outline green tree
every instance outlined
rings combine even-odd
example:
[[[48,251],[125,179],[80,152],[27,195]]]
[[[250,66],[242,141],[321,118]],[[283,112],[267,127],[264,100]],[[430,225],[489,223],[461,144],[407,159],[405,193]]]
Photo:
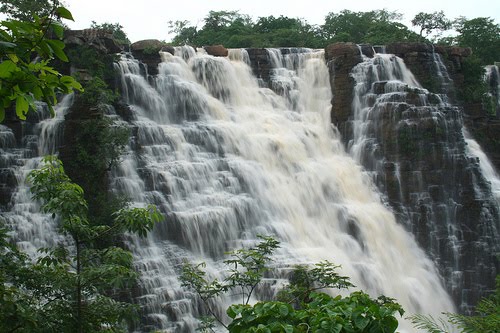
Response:
[[[1,257],[0,264],[1,296],[0,327],[6,332],[115,332],[126,331],[126,325],[134,317],[136,310],[133,305],[117,300],[120,288],[133,285],[137,275],[132,266],[132,254],[122,248],[110,246],[102,248],[95,245],[102,239],[124,231],[132,232],[143,236],[162,218],[153,206],[142,208],[125,208],[115,212],[113,225],[97,225],[88,219],[88,211],[81,187],[71,182],[65,173],[60,161],[50,155],[44,159],[44,164],[41,168],[30,173],[29,178],[34,198],[42,202],[42,211],[53,215],[58,220],[60,232],[69,236],[72,241],[71,245],[60,245],[50,249],[40,249],[41,256],[34,264],[23,254],[7,242],[5,229],[0,234],[0,247]]]
[[[488,87],[484,79],[485,69],[479,56],[475,54],[473,54],[464,60],[462,67],[462,71],[464,76],[464,81],[460,89],[459,98],[466,103],[480,103],[484,101],[488,96]]]
[[[183,285],[195,291],[207,307],[209,313],[230,332],[284,332],[288,333],[311,332],[334,332],[338,333],[357,332],[379,332],[394,333],[398,325],[395,313],[403,314],[402,308],[391,299],[383,296],[373,299],[363,292],[353,292],[348,297],[332,296],[319,291],[328,288],[347,288],[353,286],[347,277],[341,276],[335,271],[338,267],[326,261],[315,265],[311,268],[303,266],[295,267],[289,285],[278,294],[278,300],[269,300],[249,305],[250,298],[268,271],[272,253],[279,247],[279,243],[271,237],[260,237],[262,241],[255,246],[247,249],[239,249],[230,253],[230,259],[224,261],[228,268],[227,277],[221,281],[217,280],[208,281],[206,274],[203,270],[204,264],[195,265],[188,263],[184,265],[181,278]],[[241,303],[231,305],[226,312],[230,320],[230,324],[225,324],[224,320],[217,315],[210,305],[212,299],[225,293],[242,296]],[[200,330],[214,329],[214,319],[202,319]]]
[[[322,27],[323,32],[328,42],[347,42],[362,43],[365,41],[365,37],[373,26],[382,22],[391,22],[399,20],[402,18],[401,14],[384,10],[377,10],[366,12],[353,12],[348,10],[344,10],[339,13],[330,13],[326,16],[324,25]]]
[[[480,17],[469,20],[462,17],[455,21],[455,28],[460,34],[456,37],[458,45],[464,47],[470,47],[472,51],[480,60],[482,65],[492,64],[496,61],[500,60],[500,25],[495,23],[493,19],[486,17]]]
[[[54,10],[62,5],[59,0],[3,0],[0,9],[1,12],[4,13],[11,18],[16,20],[27,21],[31,21],[34,16],[43,17],[47,17],[51,16]]]
[[[411,20],[413,26],[420,27],[419,35],[423,39],[427,38],[431,33],[435,32],[439,33],[443,31],[448,30],[452,27],[452,20],[447,19],[443,11],[430,13],[420,12]],[[423,36],[424,31],[426,35]]]
[[[116,42],[117,42],[122,45],[128,45],[130,44],[130,40],[128,39],[127,35],[123,29],[123,26],[118,23],[107,23],[107,22],[100,24],[98,24],[94,21],[92,21],[91,26],[90,28],[93,29],[102,30],[108,33],[112,34],[112,35]]]
[[[31,21],[8,20],[0,22],[0,122],[4,119],[6,110],[14,106],[16,115],[21,119],[25,119],[26,115],[30,109],[36,110],[35,101],[40,100],[45,101],[53,114],[53,105],[57,103],[57,93],[71,93],[73,89],[82,90],[81,86],[73,77],[62,75],[49,64],[52,59],[56,58],[62,61],[69,61],[63,50],[65,46],[61,40],[63,36],[63,27],[61,23],[55,20],[56,16],[66,19],[73,20],[71,13],[63,7],[58,7],[53,10],[49,16],[42,17],[34,16]],[[47,34],[50,29],[58,39],[50,39]]]
[[[415,42],[420,40],[418,35],[407,27],[401,23],[397,22],[387,21],[379,21],[372,24],[363,38],[363,43],[367,43],[373,45],[380,45],[404,41]]]
[[[197,28],[189,25],[189,21],[182,21],[176,20],[178,21],[169,21],[168,24],[169,29],[169,33],[175,33],[175,37],[172,40],[172,44],[177,45],[194,45],[196,41],[197,33]]]

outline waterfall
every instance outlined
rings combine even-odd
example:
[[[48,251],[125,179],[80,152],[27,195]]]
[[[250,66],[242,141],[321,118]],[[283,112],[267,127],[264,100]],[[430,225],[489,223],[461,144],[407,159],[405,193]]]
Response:
[[[486,69],[485,80],[489,88],[489,93],[494,99],[496,103],[494,107],[495,107],[495,113],[497,117],[500,117],[500,73],[498,65],[489,65],[484,69]]]
[[[423,89],[401,59],[391,54],[375,54],[373,58],[363,57],[363,61],[354,67],[351,74],[355,81],[354,96],[352,106],[353,119],[350,124],[352,135],[348,143],[349,152],[362,165],[383,193],[384,200],[395,210],[399,222],[415,235],[418,242],[436,262],[455,301],[463,312],[470,311],[470,305],[482,297],[475,287],[481,285],[482,291],[493,285],[497,264],[494,255],[498,250],[498,202],[493,199],[492,192],[496,191],[487,181],[494,177],[483,160],[480,149],[469,139],[468,146],[462,133],[463,125],[460,109],[448,103],[446,94],[452,83],[440,58],[433,52],[437,76],[444,94],[435,94]],[[473,263],[468,260],[468,251],[476,251],[477,262]]]
[[[15,178],[16,187],[8,206],[8,210],[0,213],[0,217],[9,229],[9,235],[16,243],[19,249],[34,257],[39,256],[38,249],[53,247],[59,244],[68,244],[69,240],[57,231],[56,221],[50,215],[41,213],[38,203],[33,201],[26,178],[31,171],[37,168],[43,155],[58,153],[57,148],[61,143],[64,115],[73,102],[73,94],[64,97],[59,104],[54,107],[55,117],[51,118],[44,105],[40,104],[36,114],[30,117],[35,116],[43,120],[33,125],[29,122],[25,124],[22,148],[15,145],[14,133],[6,127],[0,125],[0,145],[2,168],[9,171]]]
[[[491,182],[491,188],[495,199],[500,206],[500,177],[489,159],[481,148],[477,141],[473,139],[466,129],[464,129],[464,136],[466,140],[467,144],[467,148],[470,155],[477,158],[483,174],[487,180]]]
[[[322,51],[293,52],[271,49],[267,52],[274,57],[270,89],[261,87],[246,62],[244,54],[223,58],[212,57],[184,47],[176,50],[176,55],[163,53],[158,75],[149,84],[147,76],[140,72],[136,59],[123,56],[118,65],[123,94],[133,113],[130,123],[136,134],[122,164],[113,172],[113,190],[126,195],[136,204],[153,203],[165,213],[166,219],[143,240],[130,236],[128,243],[136,258],[135,264],[141,275],[136,300],[142,307],[144,318],[140,331],[156,329],[193,332],[197,324],[195,318],[205,312],[196,297],[180,286],[179,273],[183,261],[206,262],[209,275],[221,278],[223,252],[256,242],[257,234],[274,235],[283,245],[274,257],[276,268],[327,260],[342,265],[342,274],[350,276],[354,284],[374,296],[382,294],[396,298],[408,313],[423,312],[437,314],[455,309],[441,284],[438,272],[411,235],[397,222],[393,213],[382,204],[380,196],[358,162],[346,153],[336,131],[330,124],[330,92],[328,72]],[[417,82],[401,69],[394,69],[394,79],[401,73],[413,86]],[[234,299],[218,299],[218,311],[222,312]],[[401,332],[412,332],[411,324],[401,320]],[[398,83],[392,88],[395,99],[400,89]]]

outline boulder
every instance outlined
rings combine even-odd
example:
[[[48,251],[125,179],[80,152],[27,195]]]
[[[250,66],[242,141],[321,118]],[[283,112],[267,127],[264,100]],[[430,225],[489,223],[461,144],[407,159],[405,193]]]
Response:
[[[158,65],[161,61],[159,53],[163,48],[168,47],[165,43],[160,41],[156,39],[148,39],[135,42],[136,43],[131,44],[130,49],[134,57],[142,62],[147,66],[147,70],[148,74],[153,75],[158,74]]]
[[[131,48],[132,53],[136,52],[151,53],[155,51],[158,52],[165,46],[165,43],[160,41],[161,40],[153,39],[149,39],[145,40],[141,40],[134,43],[130,45],[130,50]]]
[[[227,49],[222,45],[213,45],[211,46],[204,46],[204,48],[207,53],[208,54],[213,56],[224,57],[228,56],[228,49]]]
[[[342,58],[348,60],[352,58],[354,60],[352,62],[361,62],[361,58],[360,51],[357,45],[353,43],[337,43],[329,45],[325,49],[325,57],[327,61],[329,61],[335,58]]]

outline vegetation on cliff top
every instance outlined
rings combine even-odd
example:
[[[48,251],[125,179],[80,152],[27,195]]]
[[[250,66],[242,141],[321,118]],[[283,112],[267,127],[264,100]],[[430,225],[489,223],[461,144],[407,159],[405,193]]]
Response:
[[[431,13],[420,12],[412,19],[412,24],[420,33],[415,32],[400,22],[403,18],[401,14],[383,9],[364,12],[355,12],[348,10],[343,10],[337,13],[327,13],[323,25],[311,25],[305,20],[297,18],[268,16],[253,20],[247,15],[234,11],[210,11],[205,18],[201,27],[190,25],[188,21],[169,21],[170,32],[176,34],[171,42],[177,45],[188,44],[198,46],[222,44],[226,47],[233,48],[266,47],[299,47],[322,48],[329,44],[337,42],[351,42],[361,44],[386,44],[396,42],[430,42],[440,44],[470,47],[479,58],[482,64],[492,64],[500,53],[500,26],[490,18],[476,18],[469,20],[463,17],[452,20],[447,18],[442,11]],[[452,36],[441,37],[445,31],[449,31]]]

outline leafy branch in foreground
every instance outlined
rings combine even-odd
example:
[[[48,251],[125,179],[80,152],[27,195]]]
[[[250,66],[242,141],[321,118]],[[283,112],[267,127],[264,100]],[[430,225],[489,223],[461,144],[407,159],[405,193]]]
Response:
[[[319,291],[323,289],[337,288],[341,289],[353,286],[348,277],[339,275],[335,270],[339,267],[327,261],[320,262],[311,268],[304,266],[296,266],[292,274],[288,286],[278,294],[278,300],[267,300],[250,305],[250,299],[257,287],[262,281],[265,272],[270,270],[269,265],[272,261],[271,255],[279,246],[279,242],[271,237],[258,236],[262,241],[250,249],[239,249],[229,253],[230,259],[223,261],[228,266],[227,277],[222,281],[216,280],[208,281],[204,263],[196,265],[188,263],[184,265],[181,279],[184,286],[195,291],[207,307],[209,313],[213,318],[203,318],[199,327],[201,331],[214,330],[215,320],[230,332],[240,333],[253,332],[283,332],[287,333],[314,332],[333,332],[338,333],[357,332],[390,333],[395,332],[398,324],[395,314],[403,315],[404,311],[393,299],[383,296],[373,299],[361,291],[355,292],[346,297],[334,296]],[[225,319],[218,315],[211,307],[213,299],[227,293],[234,295],[236,290],[236,295],[242,295],[242,303],[230,305],[226,312],[230,322],[227,324]]]
[[[35,101],[40,100],[46,103],[53,115],[53,107],[57,102],[57,93],[67,94],[75,90],[83,91],[82,86],[71,76],[62,75],[48,64],[55,58],[67,63],[68,59],[63,49],[65,45],[62,41],[64,29],[63,24],[53,18],[57,17],[69,20],[73,20],[72,14],[64,7],[55,7],[47,16],[39,17],[35,14],[31,20],[6,20],[0,22],[0,123],[4,119],[6,110],[15,104],[15,111],[18,118],[24,120],[29,110],[36,110]],[[56,39],[48,38],[49,31],[55,35]]]

